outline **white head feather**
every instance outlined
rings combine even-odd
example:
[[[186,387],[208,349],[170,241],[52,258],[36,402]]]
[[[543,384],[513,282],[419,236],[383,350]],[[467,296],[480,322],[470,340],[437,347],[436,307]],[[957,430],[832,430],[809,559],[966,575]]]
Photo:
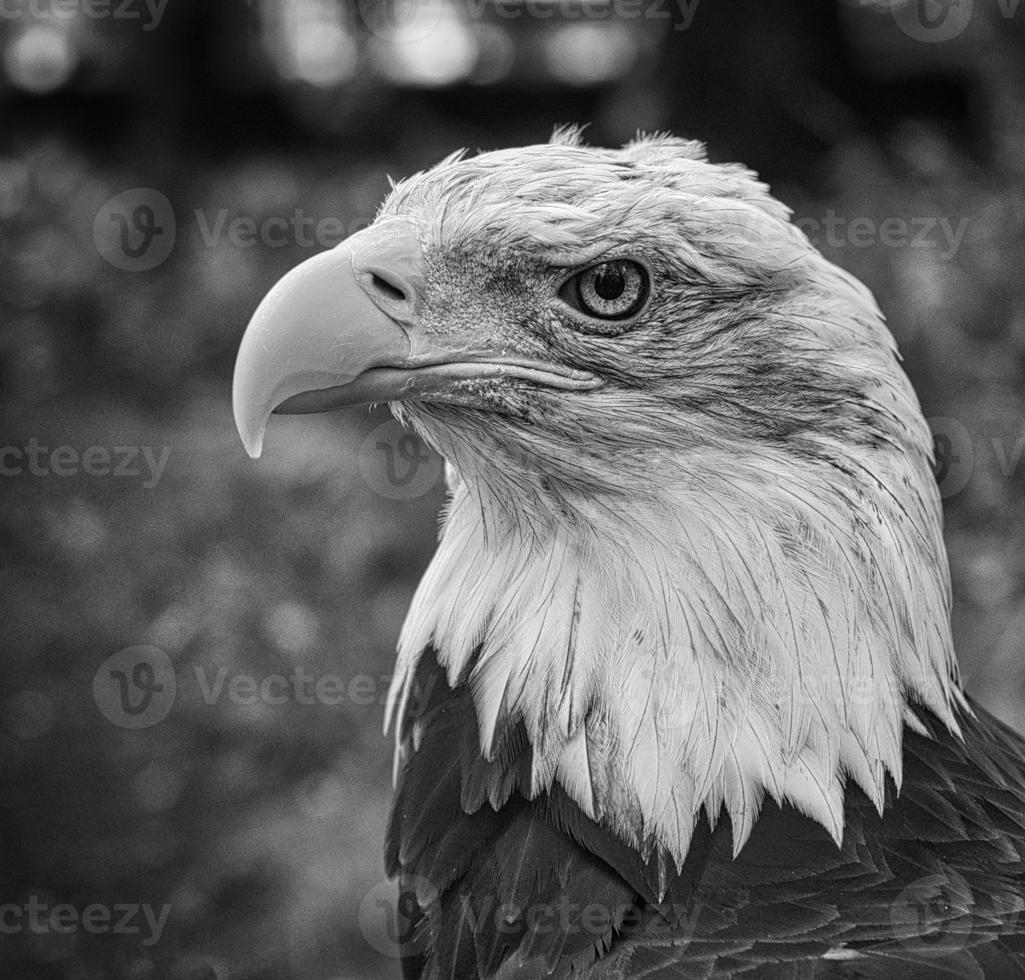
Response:
[[[954,731],[961,695],[949,626],[949,581],[927,428],[875,302],[862,284],[826,261],[788,221],[789,214],[746,170],[708,164],[699,145],[666,139],[641,140],[620,151],[594,150],[565,137],[556,144],[448,160],[397,188],[383,209],[415,220],[431,262],[423,329],[489,338],[607,376],[609,384],[585,395],[519,390],[480,390],[480,404],[408,404],[395,409],[447,457],[453,492],[437,553],[418,590],[402,634],[392,706],[406,701],[419,656],[433,645],[452,685],[468,683],[477,709],[481,752],[489,755],[497,727],[522,719],[533,749],[533,794],[558,781],[584,811],[645,852],[660,844],[682,864],[702,806],[713,822],[726,809],[738,851],[750,834],[765,794],[796,806],[841,839],[845,782],[852,778],[881,810],[887,772],[900,785],[902,733],[913,703],[927,706]],[[544,265],[610,245],[648,261],[657,277],[649,322],[621,336],[584,335],[546,306]]]

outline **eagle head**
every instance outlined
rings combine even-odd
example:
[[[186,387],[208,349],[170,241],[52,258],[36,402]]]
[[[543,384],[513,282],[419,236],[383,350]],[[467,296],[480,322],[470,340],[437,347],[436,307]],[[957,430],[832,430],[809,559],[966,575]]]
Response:
[[[852,778],[882,809],[886,774],[900,784],[902,731],[923,704],[956,730],[955,710],[963,705],[949,629],[949,582],[928,430],[880,313],[867,288],[820,255],[751,171],[709,162],[699,143],[664,137],[641,138],[618,150],[591,148],[565,130],[547,144],[466,156],[457,154],[395,186],[372,226],[290,272],[262,302],[242,343],[235,374],[234,411],[243,442],[257,455],[268,415],[383,401],[447,459],[451,495],[437,552],[419,588],[403,630],[391,709],[405,714],[418,661],[431,649],[454,687],[468,686],[476,710],[480,753],[489,760],[508,727],[522,724],[531,743],[530,796],[559,783],[585,812],[646,852],[660,845],[682,863],[698,814],[730,814],[736,850],[747,840],[765,794],[793,804],[841,838],[844,785]]]

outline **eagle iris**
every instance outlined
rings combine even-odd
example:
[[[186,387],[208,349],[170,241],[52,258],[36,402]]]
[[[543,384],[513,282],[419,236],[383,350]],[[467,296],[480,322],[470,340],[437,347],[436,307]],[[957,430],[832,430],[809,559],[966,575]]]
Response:
[[[638,263],[628,260],[615,260],[598,263],[584,270],[568,281],[562,292],[563,298],[579,311],[589,316],[604,320],[625,320],[637,314],[644,304],[648,293],[648,279],[646,269]]]

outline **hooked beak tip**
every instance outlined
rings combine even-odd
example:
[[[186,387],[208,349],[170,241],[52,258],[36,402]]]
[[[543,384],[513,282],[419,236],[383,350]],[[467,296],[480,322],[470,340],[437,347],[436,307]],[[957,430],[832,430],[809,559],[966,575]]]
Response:
[[[258,459],[262,456],[263,440],[263,434],[258,435],[253,435],[248,438],[243,436],[242,441],[246,452],[249,457],[254,460]]]
[[[236,429],[247,455],[252,459],[257,459],[261,456],[265,432],[266,420],[260,421],[248,418],[239,410],[239,406],[235,405],[233,411]]]
[[[245,360],[240,358],[236,365],[232,389],[232,411],[237,433],[248,456],[253,459],[259,458],[262,452],[264,437],[269,414],[264,398],[259,396],[255,390],[250,372],[244,366]]]

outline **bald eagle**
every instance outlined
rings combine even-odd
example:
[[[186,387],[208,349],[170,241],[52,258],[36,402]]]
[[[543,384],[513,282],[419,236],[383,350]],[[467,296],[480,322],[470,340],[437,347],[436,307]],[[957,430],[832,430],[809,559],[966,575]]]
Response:
[[[820,255],[751,171],[709,162],[701,144],[663,136],[641,138],[618,150],[591,148],[566,130],[547,144],[450,158],[394,186],[372,226],[292,270],[262,301],[241,343],[234,381],[234,416],[247,451],[258,456],[269,415],[383,401],[446,459],[450,496],[437,549],[403,627],[387,717],[396,725],[396,797],[386,837],[386,867],[398,878],[408,929],[402,968],[408,978],[1025,977],[1025,742],[965,697],[951,643],[949,579],[929,431],[877,305],[864,285]]]

